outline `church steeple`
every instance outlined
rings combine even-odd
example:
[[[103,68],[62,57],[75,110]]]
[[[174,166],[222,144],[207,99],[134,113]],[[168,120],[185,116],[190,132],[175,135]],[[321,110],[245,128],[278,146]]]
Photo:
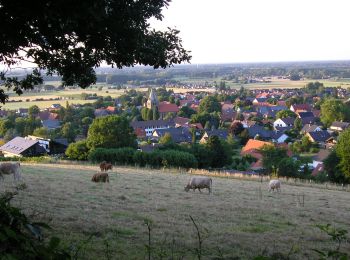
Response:
[[[152,109],[158,107],[159,103],[157,96],[153,88],[152,88],[150,92],[150,93],[146,106],[148,107],[146,108]]]

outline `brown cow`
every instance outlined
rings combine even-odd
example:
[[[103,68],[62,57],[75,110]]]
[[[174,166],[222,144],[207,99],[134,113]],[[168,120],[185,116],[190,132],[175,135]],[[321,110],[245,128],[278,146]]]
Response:
[[[108,182],[109,184],[109,178],[108,173],[99,172],[99,173],[94,174],[91,180],[93,182]]]
[[[20,171],[20,164],[19,162],[11,163],[9,162],[5,162],[0,164],[0,178],[3,179],[4,179],[3,175],[8,174],[6,175],[13,174],[15,182],[16,180],[20,180],[21,176]]]
[[[105,166],[107,162],[105,161],[104,161],[100,163],[100,167],[101,171],[104,171],[105,170]]]

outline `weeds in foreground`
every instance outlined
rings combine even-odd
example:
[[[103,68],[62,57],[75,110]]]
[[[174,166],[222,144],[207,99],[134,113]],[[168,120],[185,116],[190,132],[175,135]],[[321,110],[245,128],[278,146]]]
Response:
[[[313,249],[313,251],[317,252],[321,259],[347,260],[350,258],[350,256],[346,253],[341,251],[341,244],[347,241],[347,235],[348,231],[346,230],[333,227],[329,224],[324,224],[326,225],[316,225],[319,229],[327,234],[331,239],[333,241],[336,243],[334,248],[322,251],[322,250]]]

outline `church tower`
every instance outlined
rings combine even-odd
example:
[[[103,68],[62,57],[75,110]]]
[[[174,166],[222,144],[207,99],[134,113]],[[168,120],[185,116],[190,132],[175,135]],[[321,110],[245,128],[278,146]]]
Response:
[[[150,109],[157,108],[159,104],[159,102],[156,94],[153,88],[152,88],[150,92],[150,94],[146,104],[146,107]]]

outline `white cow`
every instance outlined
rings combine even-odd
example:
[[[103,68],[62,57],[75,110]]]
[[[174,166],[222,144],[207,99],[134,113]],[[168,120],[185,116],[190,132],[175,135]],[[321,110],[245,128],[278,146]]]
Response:
[[[188,191],[192,188],[194,192],[197,188],[201,193],[201,189],[207,188],[209,191],[210,194],[212,190],[212,179],[208,177],[201,177],[195,176],[197,177],[191,177],[191,178],[188,183],[183,190]]]
[[[274,180],[270,180],[269,185],[269,192],[272,191],[274,191],[275,190],[280,192],[281,190],[281,184],[280,180],[276,180],[276,179]]]

